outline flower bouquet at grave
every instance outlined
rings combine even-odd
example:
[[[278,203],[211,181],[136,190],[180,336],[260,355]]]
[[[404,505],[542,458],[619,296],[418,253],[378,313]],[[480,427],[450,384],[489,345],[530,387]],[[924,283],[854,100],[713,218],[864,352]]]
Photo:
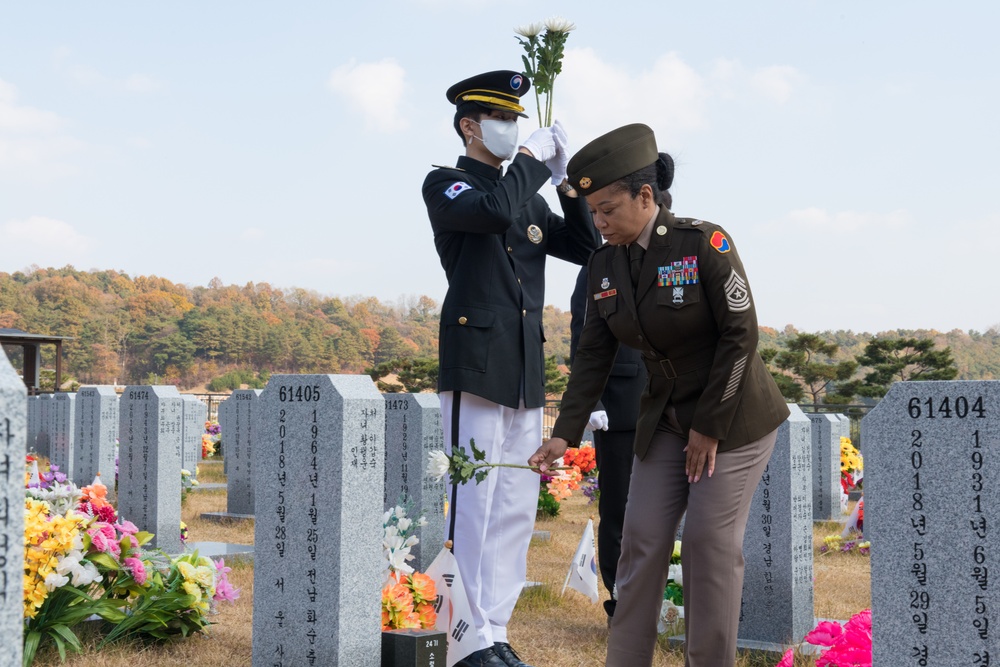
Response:
[[[663,600],[657,626],[658,633],[662,634],[670,631],[677,621],[684,618],[681,554],[681,541],[675,540],[673,551],[670,558],[667,583],[664,592]]]
[[[541,23],[532,23],[515,28],[515,33],[521,37],[515,37],[525,52],[521,57],[525,69],[523,73],[533,83],[539,127],[551,126],[553,122],[553,93],[556,77],[561,73],[565,44],[571,31],[575,29],[575,24],[560,17],[552,17]],[[544,112],[542,98],[544,96]]]
[[[863,539],[862,533],[857,533],[850,539],[846,539],[842,536],[837,534],[829,535],[824,538],[824,542],[819,549],[819,553],[823,554],[838,553],[856,553],[863,556],[868,556],[870,553],[870,542]]]
[[[202,458],[209,458],[213,456],[221,450],[221,426],[217,420],[209,420],[205,422],[205,432],[202,437]]]
[[[435,583],[426,575],[415,571],[407,562],[413,558],[409,551],[419,542],[414,532],[416,528],[428,525],[423,516],[414,521],[409,518],[405,507],[397,505],[383,515],[383,545],[385,580],[382,592],[382,630],[407,629],[424,629],[436,627],[437,616],[434,607],[437,597]]]
[[[863,473],[863,458],[859,452],[853,445],[851,439],[847,437],[841,437],[840,441],[841,457],[841,481],[842,491],[845,495],[852,488],[861,488]]]
[[[843,625],[834,621],[822,621],[809,633],[803,638],[804,642],[815,646],[828,647],[816,658],[815,667],[872,667],[872,638],[871,609],[866,609],[857,613]],[[796,650],[789,648],[775,667],[793,667]]]
[[[104,642],[139,632],[156,637],[168,634],[164,629],[174,627],[183,633],[193,626],[202,627],[208,624],[202,596],[197,599],[188,591],[182,596],[184,605],[174,609],[164,608],[170,571],[184,568],[177,564],[189,555],[173,561],[161,550],[143,548],[153,537],[119,516],[107,499],[107,489],[98,476],[91,485],[78,489],[56,471],[38,472],[36,462],[32,462],[33,470],[26,475],[24,597],[24,665],[30,665],[39,647],[49,640],[64,658],[67,648],[77,652],[83,650],[73,628],[96,615],[112,626]],[[197,565],[215,568],[213,601],[233,600],[238,593],[229,585],[224,564],[202,559]],[[155,612],[153,621],[149,619],[151,609]],[[200,582],[208,578],[201,572]]]
[[[199,484],[196,478],[192,474],[191,472],[186,469],[181,469],[181,486],[182,484],[181,501],[182,505],[193,488]]]

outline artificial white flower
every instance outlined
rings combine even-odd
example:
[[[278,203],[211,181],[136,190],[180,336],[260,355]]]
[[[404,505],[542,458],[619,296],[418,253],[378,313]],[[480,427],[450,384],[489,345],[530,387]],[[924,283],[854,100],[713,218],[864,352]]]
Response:
[[[441,450],[432,450],[428,455],[429,458],[427,471],[430,476],[436,481],[443,479],[448,472],[450,467],[450,458]]]
[[[668,578],[676,582],[682,582],[682,564],[669,564]]]
[[[44,580],[44,584],[48,592],[51,592],[69,583],[69,577],[53,572],[47,575]]]
[[[670,626],[680,619],[684,617],[683,608],[676,605],[670,600],[664,600],[661,609],[657,624],[657,632],[660,634],[667,632]]]
[[[408,531],[412,524],[412,520],[404,516],[398,519],[396,525],[400,533],[404,533]]]

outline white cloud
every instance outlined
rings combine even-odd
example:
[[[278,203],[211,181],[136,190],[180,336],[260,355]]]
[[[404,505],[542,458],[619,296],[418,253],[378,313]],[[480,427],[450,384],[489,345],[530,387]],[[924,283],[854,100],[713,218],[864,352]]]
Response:
[[[720,58],[713,63],[709,75],[712,82],[712,91],[715,96],[725,100],[762,99],[780,105],[787,103],[806,82],[806,78],[797,68],[786,65],[775,65],[749,70],[739,60]]]
[[[46,132],[53,132],[61,128],[65,124],[55,113],[17,104],[18,94],[15,86],[0,79],[0,133],[17,133],[15,134]]]
[[[10,83],[0,80],[0,172],[12,176],[45,180],[75,172],[75,168],[66,161],[68,157],[82,149],[85,144],[64,133],[66,121],[53,112],[19,104],[17,88]]]
[[[143,74],[133,74],[126,78],[124,82],[125,89],[131,92],[144,93],[152,93],[161,92],[164,88],[164,84],[150,76]]]
[[[673,52],[665,54],[656,60],[651,68],[637,72],[606,62],[593,48],[567,49],[562,72],[555,84],[555,116],[566,119],[576,135],[591,138],[627,123],[648,121],[654,116],[658,127],[669,133],[702,128],[706,125],[706,104],[708,93],[703,77]],[[523,102],[534,117],[534,96],[530,90]]]
[[[756,91],[777,104],[785,104],[791,97],[797,85],[802,82],[804,78],[796,68],[788,66],[770,66],[755,71],[750,78],[750,84]]]
[[[265,237],[265,231],[255,227],[251,227],[242,231],[239,236],[240,240],[247,241],[256,241]]]
[[[0,235],[4,240],[4,249],[8,256],[21,258],[25,266],[36,264],[42,266],[62,266],[66,264],[79,264],[86,259],[86,255],[93,244],[91,239],[79,233],[69,224],[61,220],[40,216],[33,216],[22,220],[9,220],[0,226]]]
[[[406,129],[410,123],[401,108],[406,87],[405,78],[406,72],[393,58],[387,58],[377,62],[357,63],[353,58],[349,62],[334,69],[329,77],[328,84],[332,91],[342,96],[349,107],[364,116],[365,126],[370,129],[392,132]]]
[[[141,73],[135,73],[122,77],[110,76],[87,64],[72,62],[72,51],[65,47],[60,47],[53,53],[53,62],[56,68],[78,85],[89,88],[104,87],[116,90],[142,94],[146,94],[162,92],[166,87],[164,83],[147,74]]]

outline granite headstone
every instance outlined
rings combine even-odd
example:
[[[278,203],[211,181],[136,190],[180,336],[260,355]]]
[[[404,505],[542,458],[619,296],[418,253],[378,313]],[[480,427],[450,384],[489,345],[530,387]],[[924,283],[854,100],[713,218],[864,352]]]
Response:
[[[874,667],[943,667],[1000,665],[1000,589],[996,580],[1000,564],[1000,381],[897,382],[860,424],[865,454],[865,537],[871,541],[871,573],[873,660]]]
[[[38,403],[38,431],[35,438],[34,445],[34,452],[40,456],[48,458],[51,453],[50,444],[53,425],[51,414],[51,410],[53,394],[39,394],[36,399]]]
[[[386,456],[384,506],[386,511],[403,501],[411,505],[410,518],[424,517],[428,525],[414,529],[419,542],[409,552],[415,557],[410,564],[419,571],[424,571],[443,546],[444,524],[444,502],[446,491],[444,480],[434,480],[427,472],[428,453],[433,450],[444,450],[440,403],[438,395],[426,393],[412,394],[385,394],[385,417],[386,427],[385,450]]]
[[[208,409],[204,402],[192,395],[186,394],[182,395],[183,403],[182,459],[182,468],[187,470],[191,475],[192,479],[197,480],[197,466],[201,459],[202,435],[205,430],[205,424],[207,417]]]
[[[24,471],[27,412],[27,391],[24,383],[11,366],[5,354],[0,353],[0,639],[0,667],[22,667],[22,656],[24,616],[23,597],[24,562]]]
[[[181,445],[183,401],[175,386],[127,386],[120,399],[119,516],[133,522],[139,529],[156,534],[152,544],[171,554],[182,552],[180,537],[181,484]]]
[[[840,476],[840,438],[849,436],[849,422],[841,419],[839,415],[826,413],[808,414],[811,424],[813,521],[838,520],[842,518],[840,500],[841,493]]]
[[[219,423],[226,442],[225,459],[228,464],[227,482],[227,512],[203,513],[203,517],[213,519],[246,519],[253,518],[255,507],[254,479],[253,474],[253,454],[255,443],[256,422],[259,418],[261,389],[235,390],[219,407]]]
[[[50,406],[52,426],[50,437],[50,463],[57,466],[70,479],[74,479],[74,447],[75,405],[76,397],[75,393],[58,392],[54,396],[52,405]]]
[[[114,478],[116,449],[115,442],[117,438],[120,418],[118,396],[112,386],[84,386],[77,391],[75,404],[74,467],[73,481],[78,486],[90,485],[100,472],[102,479],[102,483],[108,488],[108,501],[115,502],[115,482]]]
[[[354,667],[379,667],[381,650],[380,593],[382,582],[382,491],[384,468],[385,402],[370,378],[362,375],[272,375],[259,399],[261,413],[253,450],[255,487],[255,549],[252,665],[256,666],[347,665]]]
[[[798,642],[814,625],[812,522],[811,421],[797,405],[789,405],[791,415],[779,428],[773,454],[754,494],[744,540],[745,569],[738,638],[740,645],[749,648],[768,648]]]
[[[35,450],[35,445],[40,428],[40,405],[38,396],[27,396],[27,416],[26,439],[26,447],[29,452]]]

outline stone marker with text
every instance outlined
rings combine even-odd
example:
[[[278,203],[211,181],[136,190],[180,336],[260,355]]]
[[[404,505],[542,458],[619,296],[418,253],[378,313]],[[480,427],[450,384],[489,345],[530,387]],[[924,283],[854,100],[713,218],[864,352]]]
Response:
[[[865,537],[871,541],[873,660],[874,667],[983,667],[1000,665],[1000,588],[995,580],[1000,570],[1000,381],[898,382],[862,421],[861,429],[865,458]]]

